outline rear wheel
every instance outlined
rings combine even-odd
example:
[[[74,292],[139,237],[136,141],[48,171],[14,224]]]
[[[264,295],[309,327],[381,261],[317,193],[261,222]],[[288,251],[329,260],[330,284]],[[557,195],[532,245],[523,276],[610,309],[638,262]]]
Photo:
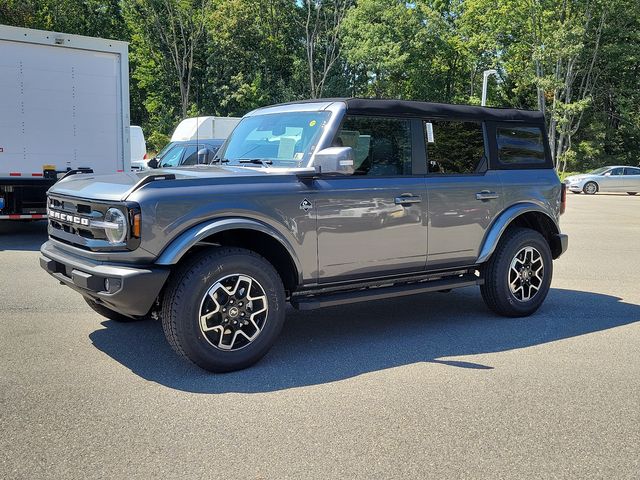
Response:
[[[273,266],[261,256],[249,250],[225,247],[208,250],[196,255],[186,262],[172,278],[163,299],[162,324],[167,340],[176,352],[204,369],[215,372],[224,372],[242,369],[254,364],[268,352],[282,329],[285,315],[285,295],[282,281]]]
[[[633,196],[637,194],[637,192],[627,192],[628,194],[629,195]]]
[[[598,192],[598,185],[594,182],[587,182],[584,186],[582,191],[586,194],[592,195]]]
[[[119,322],[133,322],[145,319],[145,317],[129,317],[114,311],[101,304],[98,303],[93,300],[86,297],[83,297],[87,304],[96,312],[102,316],[108,319]]]
[[[484,283],[481,287],[482,296],[488,308],[501,315],[511,317],[520,317],[532,314],[540,307],[548,292],[551,282],[553,265],[549,246],[545,238],[537,231],[525,228],[514,228],[506,232],[486,266],[484,270]]]

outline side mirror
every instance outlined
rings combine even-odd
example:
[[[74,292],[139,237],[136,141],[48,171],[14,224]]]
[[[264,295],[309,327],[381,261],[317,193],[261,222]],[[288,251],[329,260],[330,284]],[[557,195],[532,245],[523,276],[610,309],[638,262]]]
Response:
[[[153,158],[147,162],[148,167],[154,169],[158,168],[159,164],[159,163],[156,157]]]
[[[314,158],[313,167],[319,167],[322,173],[341,173],[346,175],[350,175],[354,173],[354,155],[352,147],[329,147],[317,152]]]
[[[200,164],[209,164],[213,156],[211,150],[207,148],[201,148],[197,153],[197,163]]]

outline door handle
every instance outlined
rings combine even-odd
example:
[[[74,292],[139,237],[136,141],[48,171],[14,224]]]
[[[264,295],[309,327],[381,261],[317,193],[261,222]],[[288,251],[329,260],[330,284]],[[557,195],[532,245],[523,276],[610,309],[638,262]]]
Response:
[[[495,192],[487,191],[482,191],[477,193],[476,194],[476,199],[481,201],[485,201],[499,198],[499,194]]]
[[[404,196],[395,197],[394,202],[398,205],[404,205],[420,203],[422,200],[420,196],[415,196],[405,195],[407,196],[402,195]]]

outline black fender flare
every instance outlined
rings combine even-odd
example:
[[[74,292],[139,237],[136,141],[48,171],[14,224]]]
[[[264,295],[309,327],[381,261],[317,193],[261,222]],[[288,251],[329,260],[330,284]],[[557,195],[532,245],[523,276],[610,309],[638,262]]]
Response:
[[[226,218],[207,221],[194,226],[183,232],[170,243],[162,252],[154,264],[167,266],[174,265],[186,254],[188,250],[198,243],[211,235],[225,231],[237,229],[252,230],[267,234],[280,243],[286,250],[289,254],[296,268],[299,278],[302,273],[301,264],[290,242],[281,234],[278,231],[264,223],[252,219],[239,217],[237,218]]]
[[[530,212],[536,212],[544,215],[550,220],[555,227],[555,231],[551,235],[556,236],[560,234],[557,221],[541,206],[531,202],[523,202],[511,206],[502,212],[493,223],[485,235],[481,249],[475,264],[480,264],[486,262],[492,254],[497,246],[504,232],[507,228],[517,217]]]

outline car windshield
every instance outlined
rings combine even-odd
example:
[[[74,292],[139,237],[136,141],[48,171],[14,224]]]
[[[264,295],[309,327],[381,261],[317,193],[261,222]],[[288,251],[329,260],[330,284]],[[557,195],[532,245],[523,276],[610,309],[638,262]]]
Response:
[[[303,166],[309,159],[311,153],[315,147],[330,117],[330,112],[298,112],[265,114],[245,117],[234,130],[225,147],[221,149],[216,157],[230,164],[250,166],[297,167]]]
[[[611,167],[603,167],[599,168],[589,172],[589,174],[598,175],[603,173],[609,169]]]

